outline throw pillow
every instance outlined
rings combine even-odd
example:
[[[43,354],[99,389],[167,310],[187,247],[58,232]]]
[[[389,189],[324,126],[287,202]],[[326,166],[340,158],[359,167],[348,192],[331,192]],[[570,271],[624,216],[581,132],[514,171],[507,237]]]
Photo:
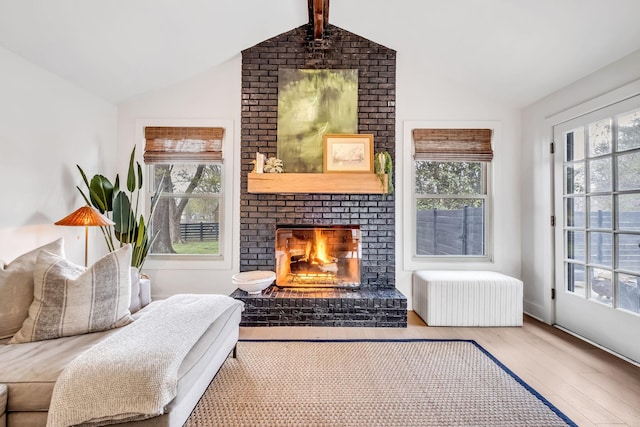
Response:
[[[37,258],[34,276],[34,299],[29,309],[29,315],[20,329],[12,339],[9,344],[37,341],[101,331],[123,326],[133,321],[129,310],[131,286],[130,264],[131,260],[131,245],[127,245],[105,256],[86,269],[54,254],[42,251]]]
[[[63,238],[61,238],[21,255],[7,265],[0,261],[0,339],[11,337],[18,331],[28,315],[29,307],[33,300],[34,278],[34,270],[38,254],[42,249],[60,256],[64,256]]]

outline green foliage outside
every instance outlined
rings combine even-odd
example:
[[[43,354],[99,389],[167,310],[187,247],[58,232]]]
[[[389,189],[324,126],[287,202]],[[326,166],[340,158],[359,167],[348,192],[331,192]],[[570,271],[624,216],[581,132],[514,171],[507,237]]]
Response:
[[[207,241],[205,242],[194,242],[178,243],[172,244],[176,254],[203,254],[208,255],[215,254],[219,254],[219,241]]]
[[[154,222],[153,235],[157,237],[150,251],[155,254],[218,254],[218,244],[213,245],[212,242],[185,242],[181,235],[180,224],[197,223],[219,223],[219,216],[220,202],[219,195],[222,185],[222,166],[218,164],[186,164],[162,164],[153,166],[154,180],[154,187],[162,191],[158,201],[157,210]],[[165,177],[161,182],[158,178]]]
[[[357,70],[306,70],[280,69],[278,85],[278,112],[277,157],[283,161],[284,172],[323,173],[323,138],[324,134],[345,133],[352,134],[358,131],[357,111],[358,107],[358,78]]]
[[[628,151],[640,149],[640,110],[632,113],[617,117],[617,151],[618,155],[612,158],[607,156],[614,151],[613,122],[609,119],[603,120],[584,127],[577,128],[568,133],[566,137],[567,158],[576,162],[568,165],[566,171],[566,190],[568,194],[585,194],[587,190],[587,179],[590,193],[602,191],[607,192],[613,190],[613,164],[614,160],[617,173],[617,190],[636,190],[640,188],[640,152]],[[640,199],[635,197],[618,197],[618,207],[620,211],[640,211]],[[589,177],[583,159],[590,159],[599,156],[606,156],[588,161]],[[585,139],[588,135],[588,145],[585,152]]]
[[[417,197],[417,210],[448,210],[461,209],[465,207],[481,207],[484,199],[476,198],[459,198],[455,196],[464,196],[483,195],[484,177],[484,168],[482,162],[453,162],[415,161],[415,185]],[[437,195],[444,196],[454,196],[453,198],[441,197],[432,197]],[[420,195],[431,196],[430,198],[420,198]]]

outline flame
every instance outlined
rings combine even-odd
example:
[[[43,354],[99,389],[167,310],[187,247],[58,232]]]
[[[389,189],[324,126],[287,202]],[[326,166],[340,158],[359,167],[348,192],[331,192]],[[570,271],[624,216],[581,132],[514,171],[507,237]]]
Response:
[[[327,246],[327,238],[322,235],[322,231],[316,228],[315,230],[316,254],[316,258],[322,263],[331,263],[332,260],[328,253]]]
[[[328,253],[327,242],[327,238],[323,235],[321,230],[315,227],[314,232],[315,234],[313,242],[308,241],[306,247],[306,256],[310,263],[314,264],[318,264],[322,265],[334,262]]]

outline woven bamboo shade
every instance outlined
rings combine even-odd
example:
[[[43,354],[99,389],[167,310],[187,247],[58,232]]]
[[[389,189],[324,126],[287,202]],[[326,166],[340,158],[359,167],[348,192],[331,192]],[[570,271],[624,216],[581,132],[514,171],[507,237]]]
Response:
[[[492,129],[413,129],[414,151],[414,156],[416,160],[461,161],[491,161],[493,157],[493,152],[491,146]]]
[[[224,128],[197,127],[145,127],[145,136],[146,140],[144,158],[145,163],[161,163],[198,162],[222,162],[222,140],[224,133]]]

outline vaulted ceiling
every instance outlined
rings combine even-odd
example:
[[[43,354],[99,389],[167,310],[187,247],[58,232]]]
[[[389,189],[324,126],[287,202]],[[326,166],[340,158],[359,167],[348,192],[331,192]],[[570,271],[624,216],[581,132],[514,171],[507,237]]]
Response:
[[[522,107],[640,48],[640,0],[333,0],[328,22],[398,51],[398,67],[429,68],[430,74],[485,93],[516,107]],[[309,22],[309,0],[48,0],[0,0],[0,45],[33,63],[113,103],[190,78],[237,56],[240,51],[274,36]]]

